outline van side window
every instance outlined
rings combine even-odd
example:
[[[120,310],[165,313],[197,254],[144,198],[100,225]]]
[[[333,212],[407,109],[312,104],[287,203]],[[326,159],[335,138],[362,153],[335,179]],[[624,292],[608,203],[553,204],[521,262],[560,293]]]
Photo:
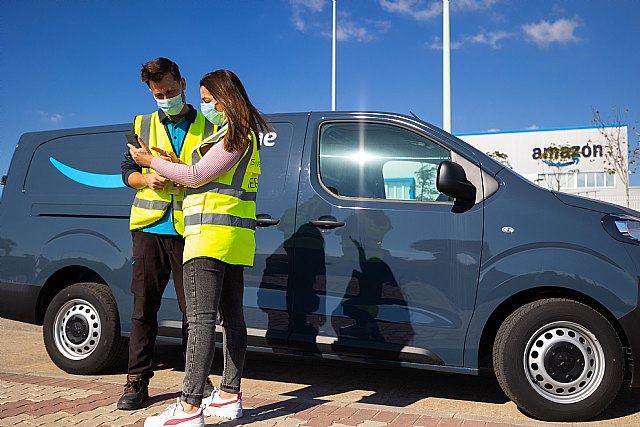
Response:
[[[58,203],[91,204],[105,205],[130,203],[133,196],[122,182],[120,163],[127,148],[124,132],[101,132],[95,133],[68,135],[58,137],[42,143],[35,149],[26,178],[24,189],[25,193],[33,197],[36,202],[54,201]]]
[[[320,130],[320,150],[319,168],[321,181],[329,190],[340,196],[362,198],[413,201],[448,201],[449,197],[436,190],[436,178],[438,165],[443,161],[451,158],[449,150],[414,132],[400,127],[378,123],[347,123],[341,122],[324,124]]]

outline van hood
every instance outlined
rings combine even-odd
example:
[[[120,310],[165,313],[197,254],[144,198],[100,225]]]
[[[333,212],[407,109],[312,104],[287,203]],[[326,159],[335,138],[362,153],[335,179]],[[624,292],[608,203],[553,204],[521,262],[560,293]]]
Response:
[[[603,213],[604,214],[624,214],[640,218],[640,212],[635,210],[614,204],[584,197],[560,192],[555,191],[551,191],[560,201],[567,205],[571,206]]]

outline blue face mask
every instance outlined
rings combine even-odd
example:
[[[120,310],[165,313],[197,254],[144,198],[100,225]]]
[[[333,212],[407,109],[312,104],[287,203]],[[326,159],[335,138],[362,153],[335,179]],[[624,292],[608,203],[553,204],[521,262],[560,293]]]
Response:
[[[220,126],[225,122],[224,112],[216,111],[214,102],[206,103],[202,102],[201,105],[201,111],[204,116],[214,125]]]
[[[184,103],[182,99],[182,93],[172,98],[166,99],[156,100],[159,108],[166,114],[172,116],[179,114],[183,107],[184,107]]]

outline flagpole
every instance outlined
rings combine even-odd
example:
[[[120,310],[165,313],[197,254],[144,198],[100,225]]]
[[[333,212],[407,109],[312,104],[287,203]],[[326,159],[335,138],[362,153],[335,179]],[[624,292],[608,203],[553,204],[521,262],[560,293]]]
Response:
[[[332,49],[332,101],[331,105],[332,111],[336,111],[336,50],[337,28],[336,14],[337,8],[337,0],[333,0],[333,26]]]
[[[443,0],[443,129],[451,134],[451,93],[450,70],[450,23],[449,12],[450,0]]]

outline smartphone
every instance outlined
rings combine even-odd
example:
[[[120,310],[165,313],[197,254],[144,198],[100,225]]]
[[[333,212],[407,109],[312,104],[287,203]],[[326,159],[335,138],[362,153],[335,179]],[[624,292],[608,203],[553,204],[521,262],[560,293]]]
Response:
[[[136,148],[140,148],[140,146],[137,135],[133,134],[127,134],[126,137],[128,143],[136,147]]]

